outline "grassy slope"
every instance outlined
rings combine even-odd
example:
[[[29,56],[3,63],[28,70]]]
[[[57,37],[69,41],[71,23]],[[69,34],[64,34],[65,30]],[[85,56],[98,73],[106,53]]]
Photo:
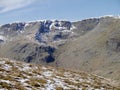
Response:
[[[77,39],[73,41],[71,41],[66,44],[62,46],[61,47],[56,54],[57,61],[56,62],[58,66],[68,68],[79,70],[82,70],[91,72],[91,71],[99,75],[106,76],[104,77],[109,77],[116,80],[120,81],[120,70],[119,72],[120,64],[120,55],[119,51],[116,50],[118,49],[112,50],[110,49],[112,48],[108,48],[107,43],[112,38],[114,38],[118,40],[119,43],[120,37],[119,31],[120,33],[120,20],[115,19],[111,18],[107,18],[105,19],[101,19],[100,23],[91,31],[83,36],[81,36]],[[114,48],[114,44],[113,42],[113,46]]]
[[[12,61],[8,59],[4,58],[0,58],[0,89],[11,90],[15,89],[16,90],[52,90],[79,90],[77,89],[82,90],[94,89],[105,90],[119,90],[119,88],[111,81],[101,77],[95,75],[84,73],[86,72],[75,72],[68,70],[53,68],[54,67],[43,66],[32,64],[27,64],[22,62]]]

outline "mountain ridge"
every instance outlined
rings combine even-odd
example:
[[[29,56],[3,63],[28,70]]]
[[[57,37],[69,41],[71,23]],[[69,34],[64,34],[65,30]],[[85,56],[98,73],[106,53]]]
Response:
[[[55,67],[67,68],[68,69],[78,70],[94,73],[107,78],[111,78],[114,80],[120,81],[119,61],[120,49],[119,50],[120,42],[119,32],[120,30],[120,18],[115,16],[104,16],[104,17],[88,19],[83,20],[75,22],[65,21],[57,21],[59,20],[52,21],[48,20],[39,22],[30,22],[30,23],[26,25],[23,23],[14,23],[10,25],[8,24],[4,25],[0,27],[0,57],[5,57],[13,60],[24,61],[29,63],[33,63],[45,65],[51,65]],[[4,35],[5,39],[4,41],[3,37]]]

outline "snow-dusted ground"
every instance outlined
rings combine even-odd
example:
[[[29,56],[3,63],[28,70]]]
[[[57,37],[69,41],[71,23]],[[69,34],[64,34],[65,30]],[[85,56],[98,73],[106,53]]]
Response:
[[[76,72],[68,70],[54,68],[52,67],[48,67],[32,64],[27,64],[22,62],[12,61],[9,60],[4,58],[0,58],[0,90],[120,90],[115,87],[112,86],[111,81],[108,80],[101,77],[96,76],[91,74],[88,74],[84,72]]]
[[[0,40],[1,40],[5,41],[6,39],[4,36],[0,35]]]

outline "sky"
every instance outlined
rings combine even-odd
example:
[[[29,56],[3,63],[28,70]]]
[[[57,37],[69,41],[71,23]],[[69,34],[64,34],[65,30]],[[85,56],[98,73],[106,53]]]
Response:
[[[64,20],[77,21],[88,18],[93,17],[97,17],[107,15],[120,15],[120,0],[0,0],[0,24],[10,23],[18,21],[24,22],[28,21],[43,20]]]

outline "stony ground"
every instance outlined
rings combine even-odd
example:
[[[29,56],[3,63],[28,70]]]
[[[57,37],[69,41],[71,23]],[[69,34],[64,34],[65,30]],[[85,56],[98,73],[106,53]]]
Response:
[[[105,79],[101,77],[95,76],[97,75],[88,74],[84,72],[76,72],[68,70],[60,69],[46,66],[42,66],[33,64],[27,64],[22,62],[12,61],[5,58],[0,58],[0,90],[120,90],[119,88],[115,87],[113,83],[109,80]]]

